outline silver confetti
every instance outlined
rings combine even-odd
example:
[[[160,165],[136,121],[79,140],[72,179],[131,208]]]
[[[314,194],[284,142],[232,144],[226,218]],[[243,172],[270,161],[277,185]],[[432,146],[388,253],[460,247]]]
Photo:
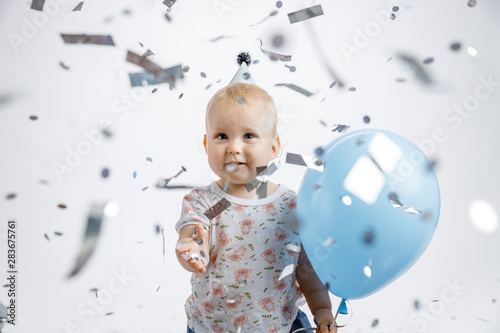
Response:
[[[293,273],[297,264],[290,264],[286,266],[285,266],[278,279],[280,281],[285,277]]]
[[[260,47],[261,51],[272,60],[275,61],[277,60],[282,61],[291,61],[291,55],[284,55],[269,51],[264,49],[265,48]]]
[[[173,179],[178,177],[181,173],[186,172],[187,170],[184,166],[180,167],[182,168],[177,174],[172,177],[164,179],[161,179],[158,181],[156,186],[162,188],[162,187],[166,187],[169,182]]]
[[[400,60],[408,65],[415,75],[420,82],[426,85],[430,85],[434,84],[434,82],[430,75],[427,71],[421,64],[420,62],[413,57],[409,55],[402,54],[398,54],[397,56]]]
[[[79,3],[72,11],[81,11],[82,7],[84,3],[83,1]]]
[[[81,246],[80,251],[74,266],[68,277],[72,277],[76,275],[86,263],[93,253],[97,244],[100,232],[102,221],[107,217],[111,217],[117,214],[118,210],[118,204],[111,202],[101,204],[93,204],[90,209],[87,221],[86,229],[83,241]]]
[[[394,193],[391,193],[390,196],[390,201],[394,208],[397,208],[402,210],[408,213],[413,214],[419,214],[422,212],[410,206],[405,206],[402,204]]]
[[[298,86],[294,84],[277,83],[279,84],[275,84],[275,86],[285,86],[308,97],[312,96],[313,94],[305,89]]]
[[[32,0],[31,7],[30,7],[31,9],[39,11],[43,11],[43,7],[44,7],[45,0]]]
[[[203,213],[210,220],[211,220],[219,215],[226,209],[231,206],[231,204],[227,199],[223,198]]]
[[[112,37],[109,35],[97,35],[77,34],[60,34],[66,44],[85,44],[106,45],[115,46]]]
[[[297,154],[291,153],[287,153],[286,159],[286,163],[304,166],[308,167],[308,168],[323,172],[324,165],[324,161],[320,158]]]
[[[350,127],[350,125],[334,124],[330,129],[331,132],[336,132],[343,133],[347,131]]]
[[[270,166],[266,167],[257,167],[257,176],[253,180],[246,184],[245,185],[246,188],[248,192],[249,192],[258,187],[262,183],[263,183],[267,182],[270,175],[276,171],[280,165],[279,161],[275,162],[277,163],[273,162]]]
[[[287,14],[289,19],[290,23],[291,24],[299,22],[323,15],[324,13],[320,4],[318,5],[306,8],[303,9],[295,12],[289,13]]]
[[[249,26],[253,27],[256,26],[267,21],[270,17],[274,16],[279,13],[277,12],[279,11],[275,10],[273,11],[265,17],[258,22],[252,25]]]

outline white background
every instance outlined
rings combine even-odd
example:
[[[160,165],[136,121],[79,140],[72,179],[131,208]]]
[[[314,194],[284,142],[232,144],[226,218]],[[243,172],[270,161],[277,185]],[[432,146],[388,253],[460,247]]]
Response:
[[[46,2],[45,16],[29,8],[29,1],[0,1],[0,233],[5,237],[7,218],[16,218],[18,225],[17,325],[4,328],[4,332],[185,332],[186,321],[182,306],[189,293],[189,275],[177,264],[173,251],[177,236],[173,227],[180,214],[181,200],[187,190],[160,190],[153,187],[159,178],[173,176],[184,166],[188,171],[175,180],[175,184],[203,185],[213,180],[202,145],[205,105],[216,90],[228,83],[237,68],[234,59],[239,50],[248,50],[259,63],[250,67],[255,80],[274,97],[281,116],[279,124],[284,159],[288,151],[312,156],[314,149],[340,136],[319,123],[351,125],[350,129],[379,128],[399,133],[425,150],[435,128],[444,132],[445,139],[426,148],[428,158],[435,161],[442,196],[441,217],[433,241],[419,261],[399,279],[373,296],[351,302],[355,316],[343,332],[500,332],[500,231],[484,235],[470,221],[467,208],[472,200],[483,199],[500,211],[499,147],[500,95],[498,83],[476,109],[458,122],[443,118],[454,104],[461,105],[481,86],[480,76],[500,83],[499,0],[479,0],[475,7],[469,7],[466,0],[388,2],[384,0],[328,1],[321,3],[325,14],[305,22],[290,24],[286,14],[321,2],[284,0],[278,14],[261,24],[250,28],[277,7],[274,1],[252,0],[179,0],[172,8],[170,23],[164,16],[167,8],[160,0],[124,1],[86,1],[80,12],[71,12],[79,1]],[[164,67],[187,65],[190,69],[171,91],[166,84],[131,89],[128,74],[143,70],[125,61],[127,49],[142,54],[148,47],[156,54],[149,59]],[[104,222],[96,252],[76,278],[67,279],[79,251],[89,208],[93,203],[114,200],[120,205],[119,215]],[[58,175],[53,165],[67,163],[68,152],[82,147],[87,139],[83,132],[94,132],[103,118],[111,120],[113,137],[100,142],[70,170]],[[107,291],[115,273],[124,271],[133,278],[90,316],[86,302],[96,302],[92,287]],[[64,44],[60,33],[110,34],[116,46]],[[305,168],[283,163],[272,179],[298,191]],[[437,82],[426,87],[397,56],[399,52],[413,56]],[[264,49],[293,56],[290,63],[270,61],[259,49],[261,38]],[[390,12],[395,3],[400,6],[395,19],[379,24],[373,13]],[[293,83],[315,93],[309,98],[285,87],[274,87],[278,83]],[[463,286],[448,303],[441,296],[451,294],[447,282]],[[334,80],[322,58],[346,84],[329,87]],[[162,236],[154,231],[157,224],[165,229],[166,254],[164,259]],[[2,272],[6,272],[5,241],[0,259]],[[346,55],[341,46],[357,47],[357,53]],[[276,47],[272,40],[281,35],[285,44]],[[111,170],[108,179],[100,177],[103,167]],[[449,49],[453,42],[462,43],[459,52]],[[360,31],[369,30],[370,37],[360,40]],[[466,48],[475,47],[479,54],[471,57]],[[423,66],[422,59],[433,57],[435,62]],[[6,288],[2,288],[1,301],[7,303]],[[416,299],[423,305],[419,312],[413,307]],[[368,125],[362,121],[366,114],[372,119]],[[284,64],[297,67],[292,74]],[[121,98],[131,98],[130,107]],[[380,323],[372,329],[374,319]],[[332,296],[335,307],[339,300]]]

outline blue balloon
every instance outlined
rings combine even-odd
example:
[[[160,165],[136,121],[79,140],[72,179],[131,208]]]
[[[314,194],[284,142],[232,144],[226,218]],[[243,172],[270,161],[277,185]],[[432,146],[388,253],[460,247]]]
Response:
[[[340,137],[323,148],[322,155],[317,157],[324,162],[317,162],[308,169],[302,181],[297,200],[297,214],[301,238],[304,248],[317,275],[333,294],[344,299],[353,299],[365,297],[381,289],[409,269],[422,254],[430,242],[436,229],[440,210],[440,193],[437,179],[431,164],[419,148],[406,139],[392,132],[376,129],[354,131]]]

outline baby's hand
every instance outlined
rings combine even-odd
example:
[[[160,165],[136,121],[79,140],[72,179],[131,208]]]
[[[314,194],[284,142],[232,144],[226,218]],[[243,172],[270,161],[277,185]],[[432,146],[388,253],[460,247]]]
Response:
[[[195,271],[202,273],[206,273],[206,267],[209,263],[208,250],[208,233],[204,229],[202,223],[198,223],[196,226],[196,230],[192,237],[179,239],[175,250],[179,258],[190,265]]]
[[[316,333],[337,333],[337,328],[335,325],[335,320],[331,310],[325,308],[324,310],[323,308],[315,311],[314,318],[317,323],[317,328],[318,326]]]

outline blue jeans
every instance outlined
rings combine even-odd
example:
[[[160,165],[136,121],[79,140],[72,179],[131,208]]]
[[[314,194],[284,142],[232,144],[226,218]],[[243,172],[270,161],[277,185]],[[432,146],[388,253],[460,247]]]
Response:
[[[292,325],[290,332],[292,332],[298,329],[306,327],[311,327],[311,325],[305,313],[299,309],[296,317]],[[187,333],[194,333],[188,326],[187,328]],[[312,332],[310,331],[302,331],[305,332]]]

